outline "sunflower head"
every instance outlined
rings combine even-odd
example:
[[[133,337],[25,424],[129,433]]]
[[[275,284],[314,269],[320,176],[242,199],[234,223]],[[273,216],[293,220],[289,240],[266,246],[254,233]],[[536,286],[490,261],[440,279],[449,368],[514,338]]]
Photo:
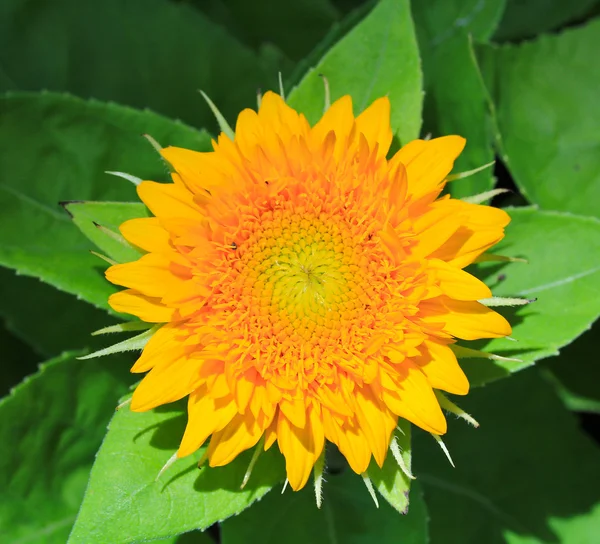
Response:
[[[277,443],[286,460],[287,477],[293,489],[303,488],[327,441],[335,443],[355,472],[364,474],[372,456],[381,467],[388,451],[390,438],[400,416],[438,436],[447,430],[434,390],[466,395],[469,385],[451,347],[455,341],[506,336],[511,330],[504,318],[476,301],[492,296],[487,286],[462,269],[502,238],[509,217],[501,210],[440,196],[454,161],[466,144],[458,135],[411,142],[387,159],[392,137],[389,100],[381,97],[355,119],[349,95],[335,102],[313,128],[277,94],[266,93],[257,112],[245,109],[238,117],[234,140],[222,133],[208,154],[172,147],[161,149],[162,156],[173,167],[172,183],[142,182],[137,193],[155,217],[126,221],[120,228],[125,239],[147,252],[137,261],[108,268],[107,279],[128,289],[112,295],[109,302],[116,311],[132,314],[147,322],[163,324],[151,338],[131,371],[147,373],[133,395],[131,409],[140,412],[188,396],[188,423],[177,455],[193,454],[209,437],[208,457],[211,467],[227,464],[241,452],[260,443],[266,449]]]

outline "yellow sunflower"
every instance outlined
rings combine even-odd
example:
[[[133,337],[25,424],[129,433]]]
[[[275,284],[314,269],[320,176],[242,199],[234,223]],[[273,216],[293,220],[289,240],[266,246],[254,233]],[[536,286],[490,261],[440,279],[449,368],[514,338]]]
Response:
[[[454,161],[466,143],[459,135],[411,142],[387,159],[392,138],[389,99],[381,97],[355,119],[349,95],[336,101],[313,128],[277,94],[266,93],[257,112],[247,109],[238,116],[234,140],[221,133],[211,152],[203,153],[172,147],[161,149],[162,156],[173,167],[172,183],[141,182],[137,193],[155,217],[126,221],[120,228],[125,239],[146,252],[138,261],[111,266],[105,275],[112,283],[129,288],[110,297],[111,308],[163,326],[154,333],[131,371],[146,374],[134,393],[130,409],[141,412],[188,396],[188,422],[177,456],[193,454],[210,437],[207,453],[210,466],[223,466],[260,441],[265,450],[276,442],[286,460],[287,479],[294,490],[303,488],[327,441],[334,443],[357,474],[365,473],[372,456],[381,467],[388,451],[391,436],[400,416],[435,435],[446,433],[446,422],[433,390],[465,395],[470,387],[451,347],[456,338],[470,340],[510,335],[511,328],[503,317],[476,301],[492,296],[487,286],[462,269],[502,238],[509,218],[505,211],[440,196]]]

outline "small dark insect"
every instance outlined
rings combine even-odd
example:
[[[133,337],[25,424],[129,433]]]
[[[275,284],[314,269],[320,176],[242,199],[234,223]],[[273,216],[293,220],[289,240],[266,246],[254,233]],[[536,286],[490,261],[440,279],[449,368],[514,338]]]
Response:
[[[232,242],[231,247],[233,250],[237,250],[237,244],[234,242]]]
[[[500,282],[504,281],[506,278],[506,274],[499,274],[497,278],[497,281]]]

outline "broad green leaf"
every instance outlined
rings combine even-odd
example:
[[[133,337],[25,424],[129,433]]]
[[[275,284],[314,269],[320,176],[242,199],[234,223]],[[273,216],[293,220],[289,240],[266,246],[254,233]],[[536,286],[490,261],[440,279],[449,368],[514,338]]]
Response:
[[[598,361],[598,351],[597,347],[600,330],[600,322],[596,321],[593,327],[561,352],[559,356],[545,361],[542,367],[543,374],[555,385],[558,394],[568,408],[575,411],[588,412],[600,414],[600,368]]]
[[[298,62],[296,64],[292,72],[285,77],[286,89],[292,89],[303,79],[305,75],[312,67],[316,66],[332,46],[342,39],[346,34],[366,17],[378,0],[370,0],[363,2],[356,0],[358,5],[347,6],[349,13],[340,21],[333,24],[327,33],[313,48],[310,53]]]
[[[180,406],[171,405],[143,413],[132,413],[127,405],[115,414],[95,462],[82,506],[69,541],[71,544],[107,541],[113,544],[127,544],[171,536],[197,529],[204,529],[217,522],[242,511],[266,493],[274,485],[284,479],[285,473],[281,455],[273,448],[261,455],[245,488],[239,489],[250,460],[251,452],[245,452],[228,465],[221,468],[197,467],[198,460],[205,449],[178,461],[157,479],[161,469],[177,450],[186,424],[186,417]]]
[[[506,0],[506,8],[494,37],[495,41],[520,40],[534,37],[540,33],[554,31],[568,24],[581,19],[592,12],[593,7],[598,5],[598,0],[576,0],[570,1],[556,0],[552,1],[544,0]]]
[[[495,295],[537,298],[534,303],[515,309],[496,308],[512,323],[514,341],[507,339],[494,340],[485,345],[485,350],[504,356],[520,358],[522,362],[496,362],[465,359],[463,367],[469,372],[469,378],[474,385],[479,385],[530,365],[535,361],[558,353],[560,348],[570,343],[587,330],[600,314],[600,300],[598,288],[600,277],[600,221],[594,218],[582,217],[556,212],[545,212],[530,208],[508,209],[512,219],[507,229],[505,239],[493,249],[494,253],[527,259],[528,263],[495,264],[482,269]]]
[[[557,35],[541,37],[534,41],[515,46],[487,47],[478,50],[485,79],[494,102],[499,133],[499,150],[518,187],[528,200],[542,208],[600,217],[600,130],[600,103],[597,98],[600,85],[600,70],[595,69],[600,48],[600,18],[586,25]]]
[[[65,208],[72,217],[74,222],[84,234],[110,258],[120,263],[129,262],[138,259],[144,252],[131,245],[120,235],[119,226],[124,222],[130,219],[150,216],[149,212],[143,203],[139,202],[132,203],[116,202],[71,202],[64,205]]]
[[[20,339],[9,331],[3,322],[0,322],[0,344],[2,347],[3,360],[0,370],[0,397],[5,396],[13,386],[20,382],[25,376],[34,372],[37,368],[37,364],[38,360],[37,355],[31,348]]]
[[[409,493],[411,482],[407,475],[403,471],[390,450],[381,469],[372,458],[367,473],[375,488],[393,508],[405,515],[409,508]],[[410,423],[403,419],[398,420],[398,429],[394,434],[396,441],[406,469],[410,471],[411,465],[411,427]]]
[[[578,422],[564,407],[549,384],[538,375],[537,369],[530,369],[507,380],[473,391],[465,398],[460,399],[461,406],[474,415],[481,425],[477,430],[460,421],[450,420],[448,433],[444,438],[457,468],[451,467],[431,437],[422,432],[415,432],[414,449],[416,481],[422,484],[430,518],[431,544],[463,543],[508,544],[540,543],[595,544],[600,524],[600,498],[597,484],[600,479],[600,451],[580,429]]]
[[[256,89],[276,88],[278,72],[284,59],[274,46],[264,47],[257,53],[241,44],[224,30],[186,3],[163,0],[106,0],[99,2],[72,0],[54,0],[50,2],[31,2],[27,0],[3,0],[0,5],[0,90],[36,90],[66,91],[82,97],[116,102],[139,108],[148,108],[174,119],[179,119],[198,127],[216,127],[213,117],[197,92],[201,88],[214,99],[227,118],[232,119],[244,108],[256,104]]]
[[[327,475],[323,488],[323,503],[320,510],[316,508],[314,491],[309,483],[302,491],[294,492],[288,489],[283,494],[276,488],[257,504],[237,517],[227,520],[221,527],[222,544],[243,544],[254,542],[265,544],[277,544],[281,542],[288,544],[369,544],[373,543],[382,544],[424,544],[428,542],[428,517],[419,486],[414,486],[410,494],[411,505],[407,515],[400,514],[383,501],[377,509],[361,478],[346,466],[342,473]]]
[[[332,101],[348,93],[352,96],[356,115],[367,107],[376,99],[385,95],[389,96],[392,105],[391,124],[394,134],[404,143],[417,137],[421,126],[422,82],[417,45],[408,0],[380,0],[373,10],[326,53],[318,64],[310,70],[289,96],[289,104],[306,115],[311,123],[315,123],[322,115],[324,106],[324,87],[321,75],[327,77],[331,90]]]
[[[494,160],[487,96],[471,45],[471,37],[479,41],[486,41],[494,30],[502,13],[505,0],[495,0],[482,3],[477,0],[422,0],[412,3],[412,7],[423,64],[425,96],[424,113],[424,132],[437,136],[459,134],[467,138],[467,147],[456,162],[455,172],[463,172],[477,168]],[[452,194],[458,198],[475,194],[489,190],[495,183],[493,169],[489,168],[462,180],[453,182],[449,187]]]
[[[5,320],[6,326],[12,333],[34,349],[38,355],[36,363],[41,359],[51,358],[69,349],[99,349],[105,341],[89,336],[92,332],[106,326],[111,323],[111,318],[105,311],[97,309],[71,295],[60,291],[34,278],[16,275],[14,271],[0,267],[0,317]]]
[[[103,173],[107,170],[128,172],[145,179],[163,179],[167,177],[166,169],[152,148],[140,135],[148,132],[164,145],[173,144],[205,151],[211,143],[208,135],[152,113],[94,101],[84,101],[67,95],[23,93],[0,97],[0,160],[4,174],[0,190],[0,264],[16,269],[20,274],[37,277],[59,289],[76,295],[101,308],[107,308],[106,298],[115,289],[102,277],[106,264],[88,252],[93,248],[57,203],[67,200],[136,200],[134,185],[126,181]]]
[[[0,521],[3,542],[38,544],[64,543],[78,511],[94,456],[105,432],[106,425],[117,403],[119,396],[125,393],[131,380],[128,371],[129,362],[122,358],[104,362],[91,361],[83,362],[73,359],[78,353],[69,352],[42,365],[38,373],[28,378],[0,402],[0,442],[3,451],[0,457]]]
[[[265,43],[274,44],[293,60],[299,60],[309,53],[314,44],[324,36],[334,22],[340,18],[339,8],[330,0],[297,0],[293,2],[281,2],[277,0],[262,0],[258,2],[248,2],[244,0],[229,0],[225,2],[207,2],[203,0],[190,0],[193,5],[204,12],[212,20],[224,26],[231,34],[244,43],[256,49]]]

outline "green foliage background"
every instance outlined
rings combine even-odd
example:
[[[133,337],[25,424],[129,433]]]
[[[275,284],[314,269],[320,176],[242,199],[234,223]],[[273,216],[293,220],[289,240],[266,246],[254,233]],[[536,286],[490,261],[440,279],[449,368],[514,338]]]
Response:
[[[2,349],[0,419],[0,541],[14,544],[167,542],[240,544],[249,542],[450,544],[543,543],[594,544],[600,539],[600,423],[600,372],[595,351],[600,311],[600,3],[596,0],[316,0],[105,0],[1,1],[0,8],[0,343]],[[185,423],[184,406],[177,404],[139,415],[115,408],[134,381],[128,370],[134,358],[126,355],[83,361],[76,358],[110,343],[89,333],[118,321],[105,302],[114,288],[103,279],[104,263],[89,252],[96,249],[115,259],[136,258],[109,235],[125,219],[146,214],[131,184],[104,172],[123,171],[145,179],[166,180],[169,174],[141,134],[150,134],[162,144],[208,150],[218,125],[196,90],[205,90],[232,125],[239,110],[255,106],[257,89],[277,89],[280,71],[289,103],[315,121],[323,110],[322,74],[328,78],[333,99],[351,93],[357,113],[380,95],[390,96],[396,146],[422,135],[463,134],[469,142],[455,169],[464,172],[498,159],[497,167],[451,183],[452,196],[460,198],[501,186],[513,189],[492,202],[507,208],[513,219],[498,253],[530,261],[488,264],[475,271],[501,296],[537,297],[537,303],[505,312],[514,326],[513,339],[489,342],[484,349],[520,361],[465,359],[464,367],[477,388],[458,402],[482,424],[477,431],[452,417],[446,441],[457,468],[452,468],[428,434],[407,427],[397,437],[417,479],[412,484],[389,457],[382,469],[372,465],[368,472],[380,497],[377,510],[361,481],[330,451],[322,510],[316,508],[312,489],[281,494],[284,467],[275,448],[261,456],[244,491],[239,488],[252,452],[221,469],[195,468],[199,455],[178,462],[157,481],[154,477],[176,449]]]

